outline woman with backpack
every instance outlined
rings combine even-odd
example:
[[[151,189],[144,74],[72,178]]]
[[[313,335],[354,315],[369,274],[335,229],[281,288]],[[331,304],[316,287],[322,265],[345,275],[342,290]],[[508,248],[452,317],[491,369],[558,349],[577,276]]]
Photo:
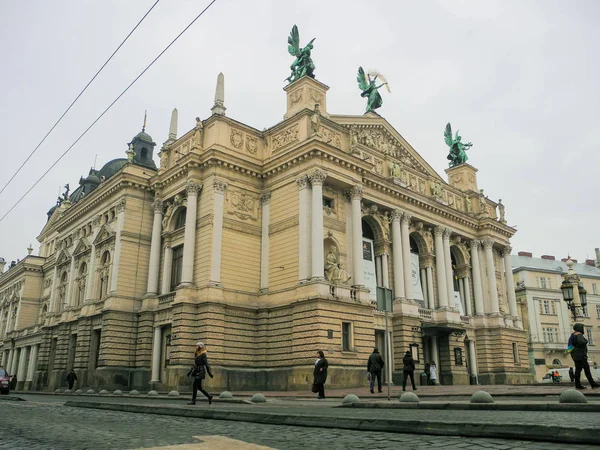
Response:
[[[209,406],[212,402],[213,396],[203,389],[202,383],[206,376],[206,372],[213,379],[213,375],[207,359],[207,351],[205,345],[201,342],[196,342],[196,349],[194,357],[194,364],[188,373],[188,377],[193,376],[194,380],[193,387],[192,401],[187,405],[195,405],[196,401],[197,393],[199,391],[208,398]]]

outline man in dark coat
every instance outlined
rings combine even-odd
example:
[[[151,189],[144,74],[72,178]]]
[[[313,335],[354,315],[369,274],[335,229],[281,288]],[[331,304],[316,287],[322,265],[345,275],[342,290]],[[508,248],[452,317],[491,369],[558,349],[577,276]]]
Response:
[[[587,360],[588,358],[587,345],[588,341],[584,336],[584,325],[580,323],[576,323],[573,327],[574,333],[572,333],[572,341],[573,349],[571,353],[572,358],[575,364],[575,385],[576,389],[586,389],[581,383],[581,372],[583,370],[592,388],[596,388],[600,387],[600,384],[596,383],[593,378],[591,373],[589,364]]]
[[[75,382],[76,380],[77,382],[77,377],[73,369],[71,369],[66,378],[68,385],[68,389],[71,390],[73,389]]]
[[[323,351],[319,350],[317,353],[319,358],[315,361],[315,365],[313,373],[314,377],[314,384],[317,390],[318,394],[318,399],[325,399],[324,385],[327,378],[327,374],[328,362],[324,355]]]
[[[406,389],[407,379],[409,376],[411,381],[413,390],[417,390],[414,379],[414,374],[415,366],[413,358],[411,352],[408,350],[403,358],[403,391],[407,390]]]
[[[367,370],[370,375],[370,392],[374,394],[374,387],[375,379],[377,376],[378,388],[378,392],[381,393],[382,391],[382,372],[384,365],[384,360],[379,352],[378,348],[375,347],[372,354],[368,358]]]

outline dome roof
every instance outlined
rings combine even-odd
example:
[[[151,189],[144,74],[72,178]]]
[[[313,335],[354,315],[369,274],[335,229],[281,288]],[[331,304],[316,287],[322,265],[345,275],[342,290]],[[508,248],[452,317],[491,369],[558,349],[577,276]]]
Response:
[[[153,141],[152,137],[144,131],[142,131],[136,135],[133,140],[138,139],[143,140],[147,142],[152,143]]]
[[[125,158],[119,158],[110,161],[103,166],[98,172],[97,175],[100,180],[104,177],[105,182],[113,175],[123,168],[129,161]]]

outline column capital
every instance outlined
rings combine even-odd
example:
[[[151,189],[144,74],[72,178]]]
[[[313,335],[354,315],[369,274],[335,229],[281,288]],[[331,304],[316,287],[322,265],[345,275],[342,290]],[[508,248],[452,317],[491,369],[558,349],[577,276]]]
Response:
[[[346,193],[350,199],[362,199],[364,193],[364,189],[362,185],[355,185],[351,187],[352,188],[346,190]]]
[[[302,190],[308,187],[309,183],[309,180],[307,175],[301,175],[296,178],[296,183],[299,190]]]
[[[101,223],[102,216],[100,215],[96,215],[93,219],[92,224],[94,228],[96,228],[100,227]]]
[[[453,232],[453,230],[449,228],[445,228],[443,232],[443,238],[449,240],[451,235]]]
[[[403,214],[404,214],[402,210],[397,208],[392,210],[391,215],[392,222],[399,222],[401,219]]]
[[[512,251],[512,247],[509,245],[508,245],[502,248],[502,256],[505,257],[510,256],[510,255]]]
[[[157,197],[153,200],[152,207],[155,213],[161,213],[162,215],[163,204],[163,200]]]
[[[193,180],[188,180],[186,183],[185,187],[187,195],[197,195],[200,190],[201,190],[203,185]]]
[[[124,211],[125,209],[126,204],[126,200],[127,199],[123,198],[121,199],[120,199],[116,206],[117,208],[117,212],[120,213]]]
[[[404,212],[402,215],[401,222],[403,224],[409,224],[410,226],[410,222],[413,216],[408,213]]]
[[[442,237],[445,231],[445,228],[441,226],[435,226],[435,228],[433,229],[435,237]]]
[[[307,176],[310,178],[311,185],[323,185],[324,182],[327,177],[327,174],[323,171],[319,169],[317,169]]]
[[[220,193],[224,193],[227,188],[228,184],[227,182],[222,180],[216,179],[213,180],[213,185],[214,191]]]
[[[485,249],[492,249],[493,247],[494,241],[491,239],[487,238],[482,240],[482,243]]]
[[[474,239],[470,241],[470,245],[471,249],[478,249],[481,244],[481,241],[476,239]]]
[[[271,196],[271,191],[265,191],[267,192],[263,192],[260,197],[260,200],[262,204],[266,204],[270,202]]]

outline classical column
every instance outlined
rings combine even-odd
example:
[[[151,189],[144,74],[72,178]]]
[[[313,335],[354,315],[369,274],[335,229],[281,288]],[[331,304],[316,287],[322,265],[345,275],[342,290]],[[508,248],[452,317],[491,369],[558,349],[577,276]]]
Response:
[[[311,275],[310,267],[311,263],[310,253],[311,249],[310,240],[311,229],[309,222],[310,189],[308,177],[305,175],[301,175],[296,180],[297,185],[299,192],[299,275],[299,281],[310,279]]]
[[[406,298],[404,282],[404,277],[402,261],[403,258],[402,253],[401,228],[400,223],[403,212],[398,209],[394,209],[391,214],[392,222],[392,258],[394,278],[394,296],[397,298]]]
[[[352,219],[352,233],[353,255],[353,272],[352,285],[356,286],[360,286],[364,285],[363,253],[362,248],[362,222],[361,201],[364,191],[363,187],[360,185],[354,185],[349,191],[349,195],[351,199]]]
[[[486,261],[489,290],[491,309],[491,314],[499,314],[499,302],[496,281],[494,260],[493,251],[493,240],[489,239],[485,239],[483,242]]]
[[[443,244],[443,239],[444,227],[436,226],[434,230],[435,242],[435,253],[436,275],[438,298],[438,307],[443,308],[448,307],[447,287],[445,263]]]
[[[13,355],[13,359],[12,362],[11,367],[13,371],[13,375],[17,375],[17,379],[18,379],[19,371],[19,357],[21,352],[21,348],[15,348]]]
[[[166,245],[164,249],[163,272],[162,276],[161,295],[168,294],[171,290],[171,281],[172,259],[172,248],[170,245]]]
[[[429,302],[427,284],[427,273],[425,267],[421,267],[420,270],[420,274],[421,286],[423,294],[424,302],[424,307],[428,309]]]
[[[381,262],[382,282],[382,286],[386,288],[389,288],[389,274],[388,261],[388,257],[387,253],[383,253],[381,256]]]
[[[468,341],[469,349],[469,365],[470,375],[474,375],[477,379],[478,374],[477,365],[476,350],[475,341],[471,340]]]
[[[123,229],[124,221],[125,208],[126,204],[125,198],[123,198],[117,206],[117,223],[115,237],[115,247],[112,265],[112,268],[110,280],[110,287],[109,291],[114,293],[117,289],[117,283],[118,279],[119,271],[121,248],[121,234]]]
[[[466,309],[465,296],[464,291],[465,293],[464,284],[464,278],[458,278],[458,283],[460,299],[463,304],[465,305],[464,311],[466,315]]]
[[[268,290],[269,272],[269,233],[270,211],[270,204],[271,192],[267,191],[260,196],[262,206],[261,223],[261,267],[260,290]]]
[[[27,374],[25,371],[27,352],[27,347],[23,346],[25,347],[21,347],[19,359],[19,364],[17,372],[18,374],[18,381],[26,381]]]
[[[312,241],[312,278],[318,280],[324,280],[324,251],[323,208],[322,187],[327,175],[321,170],[317,169],[308,176],[312,187],[312,231],[311,235]]]
[[[156,383],[160,382],[160,370],[162,339],[162,330],[161,326],[155,326],[154,329],[153,345],[152,350],[152,362],[151,383]]]
[[[382,275],[382,268],[381,255],[377,255],[375,256],[376,276],[376,280],[377,286],[383,286]]]
[[[36,345],[31,346],[29,362],[27,375],[26,380],[30,382],[33,381],[33,376],[34,378],[36,368],[39,350],[39,344],[34,344]]]
[[[62,306],[71,306],[72,295],[73,287],[73,282],[76,277],[75,268],[75,260],[74,256],[71,256],[70,271],[69,269],[67,288],[65,303],[66,304]]]
[[[463,278],[464,288],[464,296],[465,308],[465,312],[467,316],[472,316],[471,298],[470,293],[470,279],[467,275]]]
[[[503,250],[503,255],[505,275],[506,284],[509,306],[509,311],[511,316],[518,319],[518,311],[515,290],[510,254],[512,250],[511,246],[506,246]]]
[[[160,267],[161,234],[162,228],[162,220],[163,202],[157,197],[152,204],[154,211],[153,226],[152,230],[149,267],[147,289],[147,296],[154,296],[158,294],[158,283]]]
[[[192,180],[188,180],[186,184],[187,202],[187,206],[184,233],[184,244],[182,260],[182,269],[181,284],[189,285],[193,285],[194,281],[194,266],[196,235],[197,209],[199,192],[202,188],[202,184],[197,183]],[[215,243],[215,235],[214,230],[217,226],[217,223],[222,226],[222,212],[219,218],[217,216],[217,211],[219,200],[215,188],[215,197],[214,201],[215,207],[215,212],[213,220],[213,264],[215,257],[214,251]],[[221,241],[219,238],[219,249]],[[218,257],[220,262],[220,251]],[[212,279],[212,268],[211,270],[211,281]]]
[[[93,242],[94,242],[100,229],[100,218],[98,215],[93,222],[93,227],[92,240],[90,254],[90,262],[88,268],[88,272],[86,282],[86,286],[84,300],[92,300],[94,293],[94,286],[96,266],[96,247]]]
[[[479,253],[478,249],[481,241],[475,240],[470,241],[471,253],[471,262],[473,277],[473,286],[475,305],[475,315],[482,315],[485,313],[484,309],[483,294],[481,274],[479,257]]]
[[[14,348],[10,348],[9,351],[7,359],[7,361],[5,361],[5,368],[8,373],[11,374],[12,368],[13,359],[14,353]]]
[[[437,369],[437,373],[438,377],[437,382],[438,384],[440,381],[440,369],[439,362],[438,341],[438,336],[432,336],[431,339],[431,360],[436,363],[435,364]]]
[[[450,246],[450,237],[452,233],[451,229],[445,228],[443,235],[444,261],[445,262],[446,278],[448,297],[448,306],[455,308],[454,295],[454,289],[452,265]]]
[[[414,296],[412,290],[412,268],[409,235],[409,227],[412,216],[406,212],[402,215],[401,222],[401,230],[403,265],[403,275],[405,286],[405,294],[407,299],[413,299]]]
[[[435,309],[435,301],[433,285],[433,266],[429,265],[427,266],[426,267],[427,293],[428,299],[428,308],[433,309]]]
[[[57,275],[58,269],[55,265],[52,280],[52,284],[49,302],[49,305],[48,312],[53,312],[57,309],[55,304],[56,298],[56,289]],[[7,331],[8,329],[8,321],[7,323]]]

